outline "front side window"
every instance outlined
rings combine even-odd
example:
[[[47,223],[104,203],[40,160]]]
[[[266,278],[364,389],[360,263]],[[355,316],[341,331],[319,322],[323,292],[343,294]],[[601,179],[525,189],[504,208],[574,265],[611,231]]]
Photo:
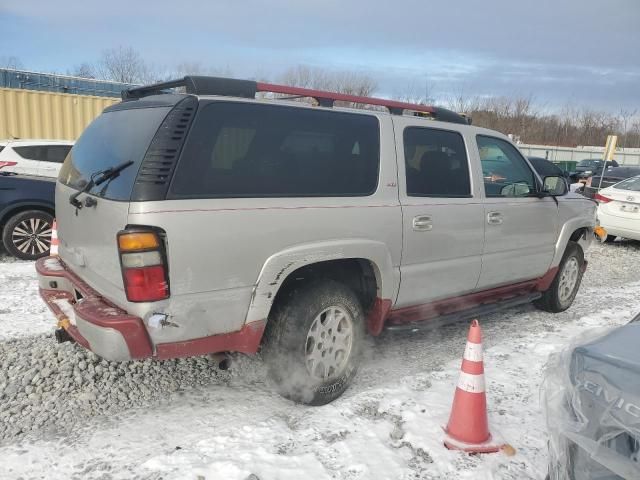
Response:
[[[477,135],[477,141],[482,167],[486,197],[525,197],[535,193],[537,189],[534,174],[522,156],[513,145],[506,141],[498,138],[487,136]]]
[[[247,103],[219,102],[205,106],[196,119],[180,159],[170,190],[170,197],[177,198],[365,196],[373,193],[377,189],[379,164],[379,127],[377,117],[366,115],[282,106]]]
[[[470,181],[468,164],[464,141],[461,135],[456,132],[420,127],[409,127],[404,130],[404,149],[407,192],[407,196],[430,197],[469,197],[471,193]]]

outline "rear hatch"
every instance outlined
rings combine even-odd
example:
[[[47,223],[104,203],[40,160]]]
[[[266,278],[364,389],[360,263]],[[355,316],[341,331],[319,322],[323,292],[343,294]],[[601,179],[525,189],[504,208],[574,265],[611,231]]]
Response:
[[[56,213],[60,243],[59,254],[63,261],[79,276],[102,295],[124,308],[126,302],[117,245],[117,233],[128,225],[129,203],[142,177],[149,173],[149,164],[158,161],[151,147],[153,139],[166,124],[162,123],[177,102],[186,97],[174,95],[165,95],[141,100],[125,102],[109,108],[89,125],[66,158],[59,175],[56,191]],[[84,188],[95,173],[127,162],[133,162],[116,177],[90,189],[87,193],[82,193],[76,198],[83,204],[82,208],[77,208],[69,202],[71,195]],[[94,206],[85,204],[88,197],[96,202]],[[156,174],[163,168],[154,168]]]

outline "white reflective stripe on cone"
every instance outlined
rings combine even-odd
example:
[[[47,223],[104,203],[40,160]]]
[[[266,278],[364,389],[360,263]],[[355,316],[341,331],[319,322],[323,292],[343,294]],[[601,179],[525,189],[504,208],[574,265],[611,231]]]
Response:
[[[466,360],[474,362],[481,362],[483,359],[483,355],[482,344],[477,343],[467,342],[463,358]]]
[[[484,374],[474,375],[476,374],[469,374],[465,372],[460,372],[460,375],[457,387],[464,391],[471,393],[481,393],[485,392],[485,387]]]

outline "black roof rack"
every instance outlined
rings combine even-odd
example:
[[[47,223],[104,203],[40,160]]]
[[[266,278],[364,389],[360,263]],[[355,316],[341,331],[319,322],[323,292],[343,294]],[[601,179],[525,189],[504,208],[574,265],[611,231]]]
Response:
[[[121,91],[123,101],[134,100],[150,95],[165,93],[168,89],[184,87],[187,94],[202,95],[215,95],[254,98],[257,92],[268,92],[293,96],[298,98],[303,97],[314,98],[322,107],[333,107],[336,101],[356,103],[386,107],[390,113],[401,115],[406,111],[418,112],[435,120],[463,124],[469,124],[471,119],[461,114],[442,108],[371,97],[358,96],[339,93],[245,80],[205,76],[185,76],[184,78]]]

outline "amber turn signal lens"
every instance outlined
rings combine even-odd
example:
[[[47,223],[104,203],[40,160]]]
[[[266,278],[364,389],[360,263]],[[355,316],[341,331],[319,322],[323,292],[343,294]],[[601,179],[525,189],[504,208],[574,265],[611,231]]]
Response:
[[[156,248],[159,248],[159,242],[157,236],[153,233],[146,232],[142,233],[131,233],[121,234],[118,238],[119,247],[121,251],[133,251]]]

